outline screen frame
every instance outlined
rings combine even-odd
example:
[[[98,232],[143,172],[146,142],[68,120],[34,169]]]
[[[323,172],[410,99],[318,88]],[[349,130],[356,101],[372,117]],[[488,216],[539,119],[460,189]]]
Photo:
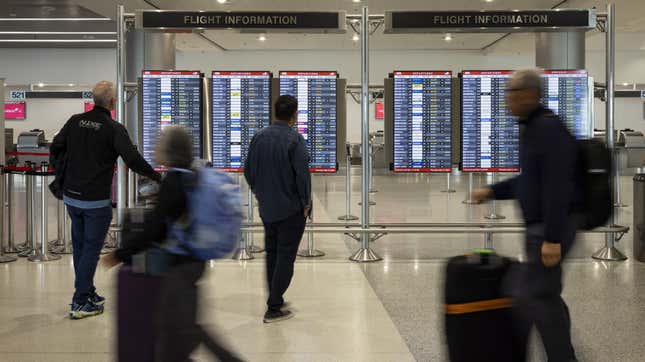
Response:
[[[449,70],[394,70],[389,75],[392,80],[392,131],[392,163],[391,172],[398,174],[423,173],[452,173],[452,119],[453,115],[452,109],[452,105],[454,94],[452,87],[453,71]],[[451,152],[450,161],[451,165],[449,169],[443,168],[430,168],[408,169],[396,169],[394,165],[395,163],[395,144],[394,139],[395,131],[394,133],[395,123],[395,104],[394,99],[396,72],[409,73],[427,73],[424,75],[449,75],[451,83],[450,88],[450,98],[451,102],[450,113],[450,117],[451,135],[449,140]]]
[[[204,142],[204,130],[205,126],[204,111],[204,96],[205,92],[204,87],[204,80],[205,76],[204,73],[198,70],[170,70],[148,69],[142,69],[140,79],[139,77],[140,87],[140,92],[138,92],[139,104],[139,151],[143,157],[144,152],[143,135],[143,81],[146,75],[199,75],[200,83],[199,81],[200,103],[199,111],[200,119],[200,133],[199,131],[200,152],[199,159],[205,159],[204,151],[205,147]],[[157,166],[154,169],[159,172],[165,172],[166,168]],[[154,74],[146,74],[146,72],[150,72]]]
[[[463,141],[464,131],[464,119],[463,104],[464,100],[463,93],[463,77],[464,73],[477,73],[473,75],[511,75],[517,70],[462,70],[458,75],[459,80],[460,96],[460,156],[459,171],[466,173],[511,173],[520,172],[520,167],[516,168],[477,168],[479,169],[470,168],[466,169],[463,165],[463,149],[464,145]]]
[[[210,102],[211,110],[208,116],[208,120],[211,124],[210,141],[212,144],[215,130],[213,126],[213,119],[212,115],[213,109],[213,83],[214,73],[241,73],[239,74],[230,74],[233,75],[252,75],[250,73],[268,73],[269,91],[269,115],[268,122],[267,126],[271,125],[272,121],[272,95],[272,88],[273,72],[265,70],[250,70],[246,71],[236,70],[212,70],[211,75],[209,89]],[[211,167],[222,172],[227,172],[236,174],[244,172],[245,168],[241,167],[236,169],[230,168],[218,168],[214,166]],[[212,159],[214,155],[214,150],[211,150],[212,156],[211,154]]]
[[[25,121],[27,118],[27,102],[25,101],[5,101],[3,105],[3,109],[4,119],[6,121]],[[21,118],[7,118],[6,111],[6,105],[8,104],[21,104],[23,109],[23,117]]]
[[[589,80],[593,78],[589,74],[589,72],[585,69],[543,69],[541,74],[584,74],[587,80],[586,84],[587,94],[587,101],[586,103],[588,120],[587,118],[587,132],[584,136],[584,138],[578,138],[578,135],[571,133],[577,140],[593,138],[593,132],[595,120],[594,121],[593,106],[593,92],[590,93],[589,84]],[[592,82],[592,90],[593,88],[593,80]]]

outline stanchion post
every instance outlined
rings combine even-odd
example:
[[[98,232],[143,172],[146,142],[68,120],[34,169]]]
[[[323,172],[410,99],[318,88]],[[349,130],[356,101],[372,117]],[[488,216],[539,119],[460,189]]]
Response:
[[[313,232],[311,228],[311,224],[313,223],[313,216],[311,216],[308,221],[306,226],[307,230],[306,229],[307,237],[307,248],[299,250],[297,256],[310,258],[315,257],[321,257],[325,255],[325,253],[317,249],[316,251],[314,241]]]
[[[20,257],[28,257],[34,250],[35,236],[33,231],[34,207],[33,198],[34,200],[34,184],[32,176],[31,176],[26,173],[24,174],[25,182],[25,202],[26,200],[25,209],[25,242],[22,247],[19,247],[20,251],[18,255]]]
[[[237,250],[233,253],[232,259],[240,261],[250,260],[254,259],[254,255],[250,252],[248,242],[251,236],[251,232],[242,232],[239,237],[240,237],[239,242],[239,246]],[[241,179],[240,174],[236,174],[236,178],[238,186],[241,185]],[[247,203],[247,207],[249,207],[250,203],[250,198]]]
[[[487,249],[493,249],[493,234],[490,232],[486,232],[484,235],[484,248]]]
[[[4,215],[6,211],[5,204],[5,179],[4,175],[0,176],[0,205],[2,205],[2,211],[0,214],[0,263],[5,263],[12,262],[17,260],[17,258],[9,255],[5,255],[4,238]],[[0,166],[0,173],[4,174],[4,170],[4,166]],[[9,204],[9,209],[11,206]]]
[[[368,6],[362,6],[361,29],[361,125],[362,159],[361,192],[361,229],[368,229],[370,224],[369,215],[369,132],[369,21]],[[360,262],[374,262],[383,259],[370,248],[370,237],[368,233],[361,233],[361,247],[350,258],[351,261]]]
[[[617,161],[615,155],[614,132],[614,128],[615,75],[615,4],[611,3],[607,5],[607,11],[605,23],[606,57],[606,137],[606,143],[611,152],[614,163]],[[620,261],[628,259],[615,245],[616,234],[612,232],[606,235],[605,246],[593,254],[592,258],[605,261]],[[610,187],[615,187],[614,183],[617,176],[614,168],[611,172],[611,176]],[[615,214],[613,211],[610,218],[609,226],[616,226],[616,219]],[[612,198],[617,197],[612,189]]]
[[[470,205],[477,204],[478,204],[478,202],[472,198],[473,188],[473,179],[474,177],[472,172],[468,174],[468,188],[466,198],[462,203]]]
[[[43,174],[41,182],[40,202],[41,206],[40,245],[40,249],[36,250],[35,254],[28,257],[28,260],[34,262],[44,262],[57,260],[61,258],[60,255],[50,254],[48,248],[48,214],[47,201],[48,197],[47,186],[47,166],[44,162],[40,169]]]
[[[490,214],[483,216],[487,219],[494,220],[501,220],[506,218],[502,215],[497,213],[496,201],[494,198],[491,203],[491,207]],[[493,185],[496,182],[497,178],[497,173],[492,173],[492,181]]]
[[[248,197],[247,210],[247,219],[249,223],[253,223],[254,217],[254,196],[252,190],[248,186],[248,192],[247,199]],[[254,245],[254,237],[253,233],[248,233],[248,238],[249,252],[254,253],[259,253],[264,252],[264,248]]]
[[[358,217],[351,214],[351,145],[348,143],[346,143],[346,178],[345,183],[346,207],[345,214],[339,217],[338,216],[338,220],[345,221],[349,221],[358,220]]]
[[[369,169],[370,173],[369,182],[369,192],[371,193],[375,193],[379,191],[374,188],[374,155],[375,153],[373,145],[373,140],[370,140],[369,147]]]
[[[620,153],[618,148],[616,148],[615,153],[614,159],[615,169],[615,176],[614,180],[615,188],[615,198],[614,207],[624,207],[629,206],[622,202],[621,197],[620,169],[619,154]]]
[[[13,205],[13,188],[14,182],[12,173],[6,173],[5,176],[6,176],[7,202],[7,211],[6,209],[7,216],[6,221],[7,219],[7,244],[4,252],[11,253],[17,253],[21,250],[15,246],[15,241],[14,224],[13,215],[14,211],[13,210],[15,205]]]
[[[71,239],[71,233],[70,235],[71,227],[71,220],[69,219],[66,206],[63,202],[59,201],[58,207],[62,216],[60,221],[62,230],[61,233],[61,237],[62,245],[51,251],[56,254],[72,254]]]
[[[452,169],[450,172],[446,173],[446,177],[447,187],[444,191],[443,189],[442,192],[447,193],[453,193],[457,192],[453,189],[452,190],[451,179]]]

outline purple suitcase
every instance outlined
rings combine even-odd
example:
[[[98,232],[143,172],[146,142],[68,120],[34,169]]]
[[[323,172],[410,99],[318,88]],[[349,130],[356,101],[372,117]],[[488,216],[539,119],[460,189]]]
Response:
[[[155,326],[156,305],[152,302],[158,300],[162,277],[158,277],[132,273],[130,266],[123,265],[119,271],[117,285],[117,346],[119,362],[153,362],[155,345]]]

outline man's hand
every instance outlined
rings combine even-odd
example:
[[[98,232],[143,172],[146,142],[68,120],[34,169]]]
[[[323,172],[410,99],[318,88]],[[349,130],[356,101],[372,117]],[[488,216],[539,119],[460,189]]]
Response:
[[[304,210],[304,216],[306,220],[309,216],[311,211],[311,207],[305,207]]]
[[[541,251],[541,255],[542,263],[547,267],[552,267],[558,264],[561,260],[561,245],[558,243],[552,243],[545,240],[542,245]]]
[[[116,257],[115,251],[111,253],[107,254],[101,258],[100,263],[101,261],[101,265],[107,269],[109,269],[119,264],[120,260]]]
[[[472,192],[471,197],[475,202],[480,203],[487,200],[492,198],[494,196],[493,193],[492,189],[488,187],[484,188],[480,188],[476,189]]]

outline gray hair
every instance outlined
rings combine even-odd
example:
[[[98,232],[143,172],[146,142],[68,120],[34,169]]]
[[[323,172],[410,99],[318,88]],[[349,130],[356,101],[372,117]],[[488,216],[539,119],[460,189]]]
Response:
[[[543,81],[541,77],[542,70],[535,68],[529,68],[516,71],[513,75],[509,82],[508,86],[509,90],[535,90],[540,98],[543,91]]]
[[[187,130],[183,127],[178,125],[172,125],[164,127],[158,140],[155,151],[155,159],[156,163],[169,167],[190,169],[193,161],[193,141]]]
[[[113,83],[108,81],[101,81],[95,85],[92,91],[93,95],[94,104],[108,109],[111,105],[111,101],[116,98],[116,90]]]

